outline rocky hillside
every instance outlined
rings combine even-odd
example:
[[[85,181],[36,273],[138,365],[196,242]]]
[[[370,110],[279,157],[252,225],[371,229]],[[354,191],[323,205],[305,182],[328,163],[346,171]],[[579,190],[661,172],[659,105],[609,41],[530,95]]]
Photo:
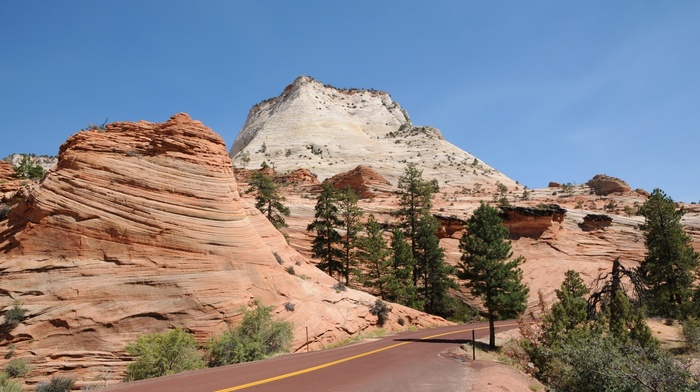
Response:
[[[309,170],[322,180],[362,165],[367,166],[395,185],[407,162],[414,162],[423,168],[426,176],[439,179],[440,184],[471,187],[478,183],[485,188],[493,188],[497,182],[513,187],[515,182],[496,170],[445,140],[439,130],[426,126],[414,126],[405,110],[385,92],[373,90],[341,89],[325,85],[307,76],[301,76],[283,90],[281,95],[255,105],[251,110],[230,151],[236,168],[258,169],[263,161],[269,163],[280,173],[301,168]]]
[[[295,350],[306,350],[305,329],[310,333],[309,349],[318,349],[376,326],[376,317],[368,314],[375,297],[357,290],[334,290],[335,281],[322,273],[286,243],[285,239],[245,200],[241,200],[223,138],[185,114],[177,114],[165,123],[112,123],[105,130],[79,131],[61,146],[58,161],[39,184],[24,185],[8,205],[13,208],[0,223],[0,305],[7,311],[16,300],[27,310],[26,319],[14,328],[4,328],[0,346],[5,355],[29,359],[32,367],[29,384],[57,375],[77,377],[81,384],[106,374],[113,383],[120,380],[129,359],[123,348],[141,334],[179,326],[195,334],[201,342],[239,320],[242,308],[258,300],[275,308],[276,318],[292,322],[296,330]],[[399,328],[398,319],[403,318],[407,325],[425,326],[445,323],[441,320],[395,304],[388,328]]]
[[[609,270],[614,259],[620,257],[625,265],[633,267],[643,259],[645,250],[642,234],[637,227],[644,219],[636,215],[636,210],[646,199],[648,192],[638,189],[633,191],[623,180],[602,174],[593,176],[588,183],[577,185],[552,182],[547,189],[526,189],[472,155],[447,142],[435,128],[413,127],[407,114],[387,93],[371,90],[339,89],[322,84],[308,77],[300,77],[280,95],[253,107],[230,152],[236,167],[254,169],[264,162],[275,168],[292,211],[287,232],[292,246],[309,258],[312,238],[305,228],[313,218],[318,186],[285,180],[286,173],[301,168],[316,175],[318,180],[351,186],[365,197],[359,201],[363,209],[388,222],[394,220],[390,213],[397,208],[397,198],[392,194],[407,162],[413,162],[421,169],[426,179],[438,179],[441,189],[435,200],[433,212],[442,224],[439,234],[449,262],[456,265],[460,257],[458,245],[465,221],[481,201],[493,202],[507,200],[512,207],[504,211],[503,218],[510,231],[515,254],[525,256],[527,261],[522,267],[531,290],[530,304],[534,310],[540,292],[550,301],[568,269],[578,270],[588,282]],[[685,223],[700,250],[700,207],[687,204]],[[459,295],[474,306],[481,304],[464,291]],[[236,174],[245,182],[245,169]],[[376,184],[369,187],[361,184],[372,182]]]

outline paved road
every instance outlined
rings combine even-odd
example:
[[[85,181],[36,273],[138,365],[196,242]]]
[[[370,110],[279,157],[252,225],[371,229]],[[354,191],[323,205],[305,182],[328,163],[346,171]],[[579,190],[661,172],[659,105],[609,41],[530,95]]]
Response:
[[[150,392],[154,391],[183,392],[229,392],[241,390],[248,392],[292,391],[355,392],[400,391],[404,392],[461,391],[466,383],[465,365],[460,361],[439,355],[469,340],[473,328],[477,339],[488,335],[487,323],[453,326],[398,334],[324,351],[286,355],[266,360],[233,365],[118,385],[106,390],[112,392]],[[518,327],[514,321],[499,322],[498,332]]]

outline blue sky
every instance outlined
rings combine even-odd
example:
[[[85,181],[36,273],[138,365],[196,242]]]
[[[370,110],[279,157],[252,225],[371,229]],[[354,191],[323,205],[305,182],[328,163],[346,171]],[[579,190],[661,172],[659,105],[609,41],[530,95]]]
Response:
[[[16,152],[56,155],[61,142],[90,123],[129,120],[164,121],[174,113],[187,112],[222,135],[230,147],[253,104],[278,94],[300,74],[339,87],[373,88],[386,91],[407,110],[415,125],[434,125],[452,142],[530,188],[545,187],[549,181],[581,183],[600,173],[619,177],[635,188],[661,188],[677,201],[700,202],[700,2],[604,1],[215,1],[142,0],[98,1],[1,1],[0,9],[0,158]]]

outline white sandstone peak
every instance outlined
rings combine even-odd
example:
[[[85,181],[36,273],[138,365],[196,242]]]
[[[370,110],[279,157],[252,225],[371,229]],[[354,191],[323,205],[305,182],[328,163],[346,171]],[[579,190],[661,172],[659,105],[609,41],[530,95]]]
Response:
[[[266,162],[280,172],[303,168],[307,169],[323,180],[339,173],[351,170],[359,164],[372,167],[394,185],[408,162],[413,162],[424,171],[424,178],[436,178],[439,182],[457,186],[470,186],[477,183],[487,186],[500,182],[511,186],[514,182],[468,153],[446,141],[438,129],[425,126],[414,126],[405,110],[386,92],[369,89],[343,89],[324,84],[308,76],[300,76],[278,96],[259,103],[253,106],[230,151],[235,166],[252,169]]]

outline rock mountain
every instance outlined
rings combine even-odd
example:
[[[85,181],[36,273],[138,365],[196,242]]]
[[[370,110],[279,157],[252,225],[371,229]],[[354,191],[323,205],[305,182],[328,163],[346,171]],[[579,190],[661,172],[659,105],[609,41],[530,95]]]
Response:
[[[428,126],[413,126],[407,112],[385,92],[373,90],[341,89],[325,85],[307,76],[300,76],[279,95],[253,106],[243,127],[238,134],[229,153],[236,167],[252,169],[259,168],[263,161],[273,165],[277,171],[284,172],[301,168],[309,170],[322,181],[336,174],[349,171],[360,165],[368,166],[395,185],[407,162],[414,162],[422,168],[426,177],[439,179],[440,183],[471,187],[476,183],[488,188],[499,182],[511,187],[516,183],[493,168],[445,140],[439,130]]]
[[[101,377],[117,383],[129,360],[123,346],[143,333],[179,326],[195,334],[201,342],[240,319],[241,308],[259,300],[274,307],[276,319],[291,321],[295,327],[294,350],[306,350],[306,326],[310,336],[308,347],[314,350],[376,327],[376,317],[368,314],[375,297],[358,290],[335,290],[336,281],[317,269],[310,257],[311,235],[305,230],[313,215],[320,182],[327,180],[340,187],[349,185],[362,195],[359,205],[382,221],[391,221],[398,202],[393,192],[407,162],[414,162],[428,179],[438,179],[441,190],[435,197],[433,213],[441,222],[439,233],[448,263],[457,264],[460,256],[458,245],[464,223],[481,201],[507,200],[512,206],[502,213],[513,241],[514,255],[525,255],[524,276],[531,289],[530,305],[534,308],[540,291],[549,300],[569,269],[578,270],[589,283],[608,270],[617,256],[631,268],[644,257],[644,243],[634,211],[646,198],[646,193],[610,176],[597,176],[588,184],[571,186],[552,182],[547,189],[526,189],[472,155],[447,142],[436,128],[413,126],[407,113],[386,93],[372,90],[338,89],[301,76],[276,97],[255,105],[229,152],[221,136],[181,112],[163,123],[127,122],[108,124],[104,130],[80,131],[62,144],[58,161],[39,184],[11,179],[12,165],[0,161],[0,305],[6,311],[18,300],[27,311],[27,318],[14,328],[4,329],[0,349],[8,356],[30,359],[33,368],[28,385],[55,375],[76,377],[82,387]],[[252,196],[244,193],[249,175],[265,161],[275,169],[267,172],[276,178],[291,210],[286,231],[290,243],[253,207]],[[420,327],[445,323],[440,319],[394,304],[388,329],[400,329],[399,320]],[[684,223],[700,251],[700,207],[686,204]],[[476,307],[481,305],[465,291],[454,293]]]
[[[77,377],[81,386],[107,374],[110,382],[120,381],[129,359],[123,346],[145,333],[179,326],[196,335],[202,343],[240,319],[241,309],[259,300],[274,307],[275,318],[292,322],[295,328],[294,350],[318,349],[376,326],[376,317],[368,313],[376,298],[361,291],[334,289],[337,282],[320,271],[288,245],[283,237],[249,202],[241,199],[223,139],[199,122],[184,114],[177,114],[164,123],[111,123],[102,131],[83,131],[72,136],[61,146],[58,162],[39,183],[19,189],[8,216],[0,222],[0,300],[5,311],[17,300],[27,310],[26,319],[14,328],[3,328],[1,350],[15,358],[27,358],[32,366],[29,385],[54,375]],[[399,328],[399,317],[408,326],[444,325],[443,320],[394,304],[388,329]]]

